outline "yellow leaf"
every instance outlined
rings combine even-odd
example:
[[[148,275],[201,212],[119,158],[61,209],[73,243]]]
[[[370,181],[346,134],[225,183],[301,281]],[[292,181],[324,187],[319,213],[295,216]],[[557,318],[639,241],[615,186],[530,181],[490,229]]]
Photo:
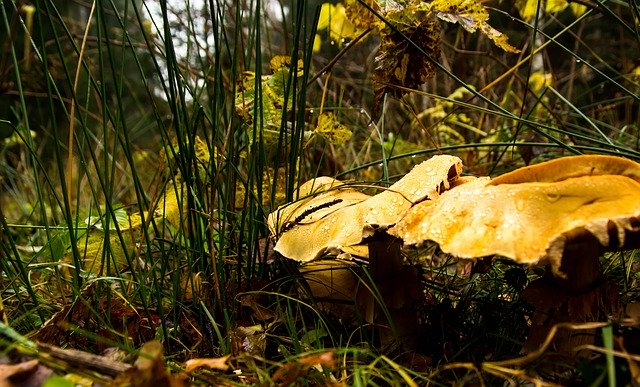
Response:
[[[547,0],[545,6],[545,11],[548,13],[555,13],[560,12],[566,9],[569,4],[566,0]]]
[[[570,8],[575,17],[579,17],[583,15],[587,10],[587,6],[581,4],[575,3],[571,3],[570,6]]]
[[[473,33],[478,29],[489,38],[499,47],[508,52],[519,53],[520,51],[512,46],[507,41],[508,37],[492,27],[488,23],[489,16],[485,7],[479,2],[475,0],[434,0],[427,6],[427,10],[435,13],[437,17],[448,22],[454,23],[458,23],[467,31]],[[528,0],[532,2],[537,0]]]
[[[352,132],[338,121],[333,113],[322,113],[318,119],[318,124],[315,131],[316,133],[325,138],[331,143],[337,145],[341,145],[348,141],[352,137]]]
[[[355,26],[352,22],[347,19],[345,8],[342,4],[337,4],[332,15],[330,25],[330,32],[331,38],[340,44],[346,38],[355,38],[357,35]]]
[[[493,41],[495,45],[503,49],[504,51],[514,53],[520,53],[520,50],[512,46],[508,42],[508,37],[502,33],[496,30],[487,23],[485,22],[480,22],[480,29],[487,37]]]
[[[341,45],[345,39],[350,39],[355,38],[360,31],[356,27],[349,19],[347,16],[345,7],[341,2],[335,5],[328,3],[324,3],[322,6],[319,17],[317,28],[318,30],[329,29],[329,34],[331,39]],[[314,44],[314,51],[315,49],[315,42]]]
[[[538,9],[538,2],[542,0],[516,0],[516,6],[523,20],[528,21],[533,20],[535,16]],[[545,3],[540,5],[540,10],[549,13],[555,13],[560,12],[567,8],[569,4],[566,0],[547,0]]]
[[[537,12],[538,5],[538,0],[516,0],[516,6],[523,20],[528,21],[532,20]]]
[[[552,74],[548,73],[537,72],[533,72],[529,79],[529,83],[531,90],[537,93],[547,86],[551,86],[553,81]]]
[[[274,74],[280,70],[284,68],[288,71],[291,66],[291,57],[284,55],[275,55],[270,61],[270,67]],[[303,68],[303,62],[299,59],[296,64],[296,69],[295,67],[296,72],[300,72]]]
[[[329,26],[331,15],[332,14],[335,7],[333,4],[329,3],[323,3],[320,12],[317,26],[317,30],[321,30],[325,29]]]
[[[322,43],[322,39],[320,35],[316,34],[314,38],[313,47],[313,52],[316,53],[320,51],[321,49]]]
[[[359,29],[374,28],[381,30],[385,28],[385,24],[379,19],[368,9],[359,2],[361,1],[366,4],[372,9],[377,12],[384,15],[389,9],[382,10],[378,4],[377,0],[344,0],[343,3],[344,3],[349,20]]]

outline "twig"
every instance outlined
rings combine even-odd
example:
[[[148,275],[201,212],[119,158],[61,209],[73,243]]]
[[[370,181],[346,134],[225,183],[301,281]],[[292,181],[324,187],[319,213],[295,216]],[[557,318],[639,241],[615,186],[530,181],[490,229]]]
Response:
[[[314,82],[321,76],[327,72],[331,70],[331,69],[337,62],[340,58],[346,54],[346,52],[358,42],[365,37],[368,33],[372,31],[372,28],[367,28],[355,38],[346,45],[333,59],[318,72],[308,81],[306,86],[309,87]]]
[[[115,377],[123,373],[132,367],[131,365],[124,363],[111,360],[105,357],[73,349],[63,349],[49,344],[38,342],[37,345],[40,357],[47,356],[53,359],[59,360],[80,369],[89,369],[111,377]]]

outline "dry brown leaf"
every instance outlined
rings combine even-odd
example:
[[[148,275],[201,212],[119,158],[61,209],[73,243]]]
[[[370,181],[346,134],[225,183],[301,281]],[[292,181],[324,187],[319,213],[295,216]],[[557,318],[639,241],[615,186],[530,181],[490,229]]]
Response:
[[[267,336],[264,329],[261,325],[255,325],[253,326],[239,326],[234,330],[230,331],[229,337],[230,337],[232,353],[235,354],[239,354],[243,353],[251,355],[251,356],[264,357],[267,341]]]
[[[42,367],[36,359],[13,364],[0,364],[0,387],[27,386],[34,386],[39,385],[48,377],[54,372],[49,369]]]
[[[200,272],[196,273],[183,273],[180,280],[180,286],[182,293],[184,296],[185,301],[190,302],[195,301],[199,301],[202,294],[202,290],[203,284],[202,277]]]
[[[240,304],[244,307],[248,307],[253,311],[252,316],[261,321],[265,321],[275,319],[276,317],[275,313],[271,310],[262,305],[261,305],[259,301],[261,297],[261,293],[251,293],[238,296]]]
[[[632,382],[632,385],[636,386],[640,385],[640,364],[630,356],[627,356],[626,358],[629,371]],[[630,355],[630,354],[625,347],[624,342],[624,337],[614,337],[615,343],[619,350],[625,355]]]
[[[324,353],[311,355],[300,358],[283,365],[276,371],[272,377],[272,382],[273,382],[279,385],[289,385],[295,382],[299,378],[307,374],[310,368],[315,367],[335,368],[335,352],[324,352]]]
[[[428,13],[414,13],[402,10],[388,12],[385,16],[397,29],[387,27],[380,30],[381,42],[379,52],[376,58],[377,66],[372,77],[374,88],[374,103],[373,114],[376,118],[381,107],[384,96],[387,92],[398,98],[406,94],[412,89],[416,89],[436,74],[436,67],[434,63],[439,61],[441,55],[440,40],[440,21]],[[420,52],[414,45],[418,45]],[[427,53],[427,57],[422,52]]]
[[[143,345],[133,367],[117,377],[114,381],[114,385],[125,385],[135,387],[145,387],[157,385],[160,386],[177,387],[184,386],[184,382],[168,373],[165,368],[163,354],[163,347],[161,343],[155,339]]]
[[[196,369],[201,367],[205,367],[211,369],[225,371],[230,367],[227,362],[231,355],[230,354],[219,358],[199,358],[187,360],[185,363],[185,370],[188,372],[192,372]]]

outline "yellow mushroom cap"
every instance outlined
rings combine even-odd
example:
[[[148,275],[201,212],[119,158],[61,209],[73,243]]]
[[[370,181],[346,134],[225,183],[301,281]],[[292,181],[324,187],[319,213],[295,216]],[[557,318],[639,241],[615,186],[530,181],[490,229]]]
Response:
[[[281,207],[269,216],[269,225],[272,232],[278,239],[274,250],[288,258],[304,262],[314,260],[326,254],[340,254],[347,247],[361,244],[364,238],[373,235],[376,229],[385,229],[393,225],[404,216],[405,212],[416,203],[428,198],[432,199],[438,196],[441,191],[449,188],[452,181],[456,180],[462,170],[462,161],[454,156],[440,155],[432,158],[416,166],[400,180],[379,194],[365,198],[362,193],[340,186],[335,189],[330,189],[311,199],[307,199]],[[283,221],[288,222],[286,227],[282,227]]]
[[[499,176],[491,181],[490,185],[509,184],[516,184],[526,182],[553,182],[565,180],[573,177],[603,175],[618,175],[625,176],[640,182],[640,164],[628,159],[613,156],[601,155],[580,155],[560,158],[530,166],[520,168],[508,173]]]
[[[403,239],[405,245],[419,245],[429,240],[438,243],[442,251],[463,258],[474,259],[497,254],[525,264],[550,263],[555,273],[559,274],[563,252],[576,236],[587,233],[596,238],[605,249],[613,250],[625,247],[627,234],[640,232],[640,183],[629,176],[635,176],[639,166],[632,161],[621,159],[621,163],[630,167],[613,171],[622,175],[608,174],[598,168],[582,168],[580,174],[570,168],[561,168],[562,160],[551,164],[568,177],[556,182],[549,173],[533,166],[525,170],[518,170],[491,181],[486,177],[461,185],[443,193],[437,200],[423,202],[416,205],[388,233]],[[570,158],[569,165],[576,166],[579,159]],[[527,173],[531,181],[524,181]],[[589,162],[597,159],[587,157]]]

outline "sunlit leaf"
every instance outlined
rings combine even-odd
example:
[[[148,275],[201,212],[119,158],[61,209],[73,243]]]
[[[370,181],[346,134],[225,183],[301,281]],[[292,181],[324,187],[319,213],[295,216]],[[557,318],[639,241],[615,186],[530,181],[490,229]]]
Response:
[[[475,0],[435,0],[427,5],[427,9],[436,13],[437,17],[448,22],[454,23],[458,23],[466,30],[472,33],[479,30],[490,39],[499,47],[508,52],[518,53],[521,52],[507,42],[508,38],[503,34],[492,27],[488,24],[489,16],[485,7],[480,3]]]
[[[350,140],[352,133],[349,129],[338,121],[334,114],[325,112],[318,117],[318,123],[315,132],[319,135],[324,138],[332,144],[341,145]]]
[[[78,384],[76,380],[72,380],[68,375],[64,377],[62,376],[54,375],[43,382],[42,387],[75,387],[83,384]]]
[[[368,9],[357,0],[344,0],[345,12],[348,18],[358,29],[375,28],[384,28],[385,24]],[[382,11],[378,5],[378,1],[374,0],[362,0],[365,3],[375,11],[380,13]]]
[[[545,5],[545,11],[548,13],[555,13],[560,12],[567,8],[569,4],[569,2],[565,0],[546,0]]]
[[[472,85],[467,85],[467,87],[459,87],[445,99],[438,99],[433,106],[426,109],[421,112],[416,116],[416,120],[424,122],[423,126],[429,127],[433,134],[433,138],[441,143],[452,144],[458,144],[468,142],[472,136],[479,135],[482,137],[486,136],[486,133],[476,128],[477,125],[460,109],[456,109],[456,105],[455,101],[463,100],[471,96],[471,92],[467,89],[474,89]],[[411,125],[419,126],[418,121]]]
[[[340,44],[346,39],[352,39],[356,37],[359,32],[355,25],[351,22],[347,16],[345,6],[341,3],[335,4],[325,3],[322,5],[317,30],[329,29],[330,39]]]
[[[181,148],[189,152],[193,152],[197,168],[198,177],[203,181],[207,180],[208,167],[211,161],[211,156],[207,142],[202,139],[196,135],[192,145],[188,138],[182,141],[182,146],[178,146],[178,140],[174,138],[171,143],[161,150],[159,157],[160,167],[164,172],[164,176],[168,178],[173,177],[177,183],[183,181],[181,172],[179,166],[192,166],[193,159],[180,154]],[[191,171],[192,178],[195,178],[195,173]]]
[[[579,4],[574,2],[570,3],[570,8],[575,17],[579,17],[583,15],[587,10],[588,9],[586,5]]]
[[[540,92],[544,87],[551,86],[553,79],[552,74],[548,73],[538,72],[533,72],[530,76],[529,80],[529,84],[532,91],[536,93]]]
[[[316,34],[314,37],[313,47],[313,51],[314,53],[318,53],[321,49],[322,45],[322,39],[320,35]]]
[[[538,4],[539,0],[516,0],[516,7],[521,16],[523,20],[528,21],[532,20],[535,16],[538,9]],[[541,4],[541,9],[544,10]]]
[[[263,194],[261,202],[263,206],[277,205],[283,203],[286,197],[286,175],[284,172],[283,168],[278,168],[277,175],[273,168],[267,167],[264,171],[261,185]],[[236,185],[235,200],[235,207],[239,209],[244,207],[246,203],[245,198],[247,194],[252,195],[256,199],[258,194],[255,186],[250,193],[247,193],[246,184],[242,181],[238,181]],[[274,185],[276,184],[272,202],[271,195],[274,189]]]
[[[569,6],[569,2],[565,0],[548,0],[538,6],[539,0],[516,0],[516,7],[521,16],[523,20],[528,21],[533,20],[539,8],[543,11],[547,13],[554,13],[561,12]],[[573,9],[573,3],[572,6]]]
[[[119,209],[114,209],[115,221],[117,223],[118,227],[114,224],[112,219],[108,222],[110,230],[114,230],[118,229],[123,230],[129,229],[130,225],[128,214],[124,208],[117,208]],[[85,219],[85,224],[86,224],[99,230],[103,230],[106,228],[104,226],[107,222],[100,218],[96,216],[90,216]],[[107,215],[103,215],[106,217]]]
[[[104,273],[111,273],[124,270],[127,266],[127,254],[131,257],[134,252],[136,240],[140,236],[131,230],[121,232],[120,236],[114,231],[109,232],[109,239],[105,240],[105,233],[97,229],[93,229],[77,240],[77,244],[80,254],[83,266],[81,269],[95,274]],[[66,262],[73,263],[72,254],[69,250],[64,259]]]
[[[227,363],[230,356],[231,355],[227,355],[219,358],[198,358],[187,360],[185,363],[185,370],[188,372],[192,372],[198,368],[205,367],[211,369],[225,371],[230,367]]]
[[[323,3],[320,11],[317,26],[317,30],[322,30],[328,28],[333,10],[335,6],[333,4],[329,3]]]

